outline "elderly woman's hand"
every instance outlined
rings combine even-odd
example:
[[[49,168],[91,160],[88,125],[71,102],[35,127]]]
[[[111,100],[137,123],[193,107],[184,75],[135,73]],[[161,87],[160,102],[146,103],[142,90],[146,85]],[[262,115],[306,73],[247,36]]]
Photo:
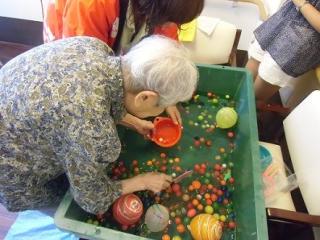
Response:
[[[180,113],[177,107],[175,106],[171,106],[166,108],[166,112],[175,123],[178,124],[182,125],[182,121]]]
[[[128,114],[124,115],[126,116],[121,120],[120,124],[135,130],[139,133],[145,136],[149,135],[150,132],[154,127],[153,123],[150,121],[143,120],[136,117],[128,113]]]
[[[146,190],[149,190],[155,192],[153,193],[157,193],[169,187],[172,181],[172,177],[168,175],[162,173],[154,172],[149,172],[151,173],[142,174],[141,177],[141,183],[144,184]]]
[[[122,185],[122,194],[126,194],[138,191],[147,190],[154,191],[152,192],[157,193],[169,187],[172,181],[172,177],[168,175],[162,173],[154,172],[148,172],[150,173],[141,174],[132,178],[126,179],[121,181]]]
[[[136,123],[134,127],[135,127],[136,131],[142,135],[147,136],[149,136],[150,132],[154,127],[154,124],[150,121],[145,121],[147,120],[138,119]]]

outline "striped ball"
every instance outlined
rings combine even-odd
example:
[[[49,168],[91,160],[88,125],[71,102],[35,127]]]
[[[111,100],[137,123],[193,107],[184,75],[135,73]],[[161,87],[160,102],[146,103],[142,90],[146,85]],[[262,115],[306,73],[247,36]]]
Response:
[[[128,194],[123,196],[122,196],[118,199],[116,201],[113,205],[113,216],[117,222],[118,222],[123,225],[127,225],[125,226],[131,225],[139,221],[142,215],[143,211],[143,204],[140,199],[139,197],[134,194]]]
[[[199,214],[192,219],[189,227],[188,227],[191,232],[192,235],[195,240],[217,240],[221,239],[222,233],[222,229],[221,225],[217,219],[212,215],[208,214]]]

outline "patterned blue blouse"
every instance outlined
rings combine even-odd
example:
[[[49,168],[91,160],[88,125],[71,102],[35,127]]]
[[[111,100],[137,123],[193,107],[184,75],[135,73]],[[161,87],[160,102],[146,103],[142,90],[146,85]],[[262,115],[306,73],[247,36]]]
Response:
[[[288,1],[273,15],[262,24],[255,30],[254,34],[262,49],[268,52],[282,69],[286,73],[291,76],[296,77],[316,67],[320,64],[320,35],[308,22],[301,13],[297,11],[292,1]],[[320,10],[320,0],[311,0],[309,1],[316,9]]]
[[[106,211],[114,200],[120,196],[121,192],[120,182],[110,180],[105,172],[109,163],[115,161],[120,153],[121,147],[115,125],[126,113],[123,102],[123,81],[119,57],[110,56],[111,50],[102,42],[96,39],[88,37],[75,37],[61,40],[39,46],[13,59],[0,69],[0,202],[12,211],[45,207],[60,201],[65,191],[56,178],[62,174],[66,174],[70,184],[70,188],[76,202],[84,209],[90,212]]]

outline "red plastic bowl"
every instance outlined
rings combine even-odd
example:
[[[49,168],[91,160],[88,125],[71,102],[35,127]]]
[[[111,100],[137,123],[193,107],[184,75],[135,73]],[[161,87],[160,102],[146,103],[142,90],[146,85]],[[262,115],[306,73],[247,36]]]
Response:
[[[177,124],[174,123],[171,118],[159,117],[158,117],[154,119],[154,128],[152,132],[151,133],[151,140],[155,142],[157,144],[162,147],[171,147],[178,143],[181,137],[182,130],[181,125]]]

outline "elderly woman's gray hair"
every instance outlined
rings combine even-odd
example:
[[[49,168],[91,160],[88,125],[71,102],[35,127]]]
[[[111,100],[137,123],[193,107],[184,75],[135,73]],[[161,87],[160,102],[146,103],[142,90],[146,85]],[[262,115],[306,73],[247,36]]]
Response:
[[[160,97],[159,105],[165,107],[173,105],[177,103],[189,100],[196,88],[198,80],[198,72],[196,67],[193,62],[189,59],[189,55],[187,50],[181,43],[162,36],[155,35],[144,39],[130,50],[122,59],[122,63],[124,70],[129,76],[128,83],[126,83],[129,91],[136,92],[134,91],[150,90],[158,93]]]

